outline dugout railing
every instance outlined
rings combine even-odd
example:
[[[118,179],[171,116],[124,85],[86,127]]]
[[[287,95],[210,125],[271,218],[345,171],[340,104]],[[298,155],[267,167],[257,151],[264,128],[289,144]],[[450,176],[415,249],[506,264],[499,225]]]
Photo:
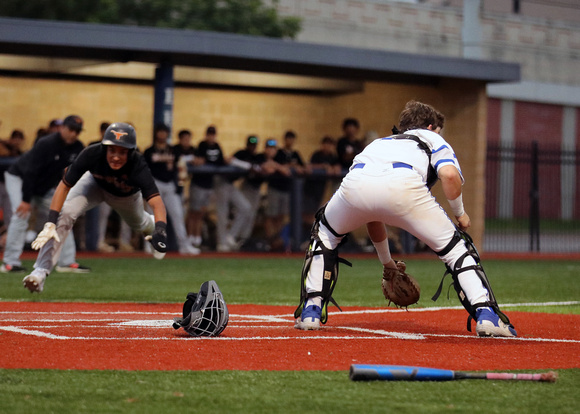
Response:
[[[558,253],[580,253],[580,150],[535,142],[508,145],[488,144],[486,162],[485,226],[483,250],[487,252],[535,252]],[[307,176],[293,175],[291,188],[292,200],[289,224],[289,246],[292,251],[302,251],[300,245],[307,237],[302,221],[303,193],[305,180],[340,180],[343,175],[327,175],[324,170],[315,170]],[[237,176],[244,176],[248,172],[236,167],[199,166],[189,168],[189,174],[203,174]],[[16,158],[0,158],[0,169],[5,170]]]

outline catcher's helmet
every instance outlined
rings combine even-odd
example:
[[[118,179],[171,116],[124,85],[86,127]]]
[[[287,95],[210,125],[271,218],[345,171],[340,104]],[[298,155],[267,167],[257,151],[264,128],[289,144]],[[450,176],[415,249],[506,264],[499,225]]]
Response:
[[[125,123],[112,123],[106,130],[103,138],[101,142],[104,145],[114,145],[119,146],[130,149],[136,149],[136,133],[134,127],[129,124]]]
[[[229,318],[229,313],[221,292],[215,281],[211,280],[203,283],[198,293],[188,293],[186,301],[183,306],[183,317],[174,318],[173,328],[177,329],[182,328],[192,336],[217,336],[226,328]]]

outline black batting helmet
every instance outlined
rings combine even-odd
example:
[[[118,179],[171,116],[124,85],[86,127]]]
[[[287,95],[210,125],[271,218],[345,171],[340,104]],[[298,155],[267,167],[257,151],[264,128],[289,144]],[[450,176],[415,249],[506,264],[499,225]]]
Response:
[[[120,146],[129,149],[136,149],[136,133],[134,127],[129,124],[125,123],[112,123],[106,130],[103,138],[101,143],[104,145],[111,145]]]
[[[229,319],[229,313],[221,292],[215,281],[211,280],[202,284],[198,293],[189,293],[183,307],[182,317],[174,318],[173,328],[177,329],[182,328],[192,336],[218,336],[227,326]]]

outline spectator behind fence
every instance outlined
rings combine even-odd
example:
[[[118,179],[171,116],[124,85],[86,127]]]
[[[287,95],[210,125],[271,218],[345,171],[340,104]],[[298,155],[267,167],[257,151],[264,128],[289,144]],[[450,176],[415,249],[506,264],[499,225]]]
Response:
[[[250,212],[246,226],[244,226],[240,234],[240,239],[243,245],[252,235],[257,214],[260,207],[261,197],[261,186],[265,179],[266,170],[261,167],[267,158],[264,153],[257,153],[257,149],[259,141],[258,137],[254,135],[249,135],[246,141],[246,147],[238,151],[233,155],[235,159],[245,162],[249,165],[248,172],[243,181],[240,187],[242,193],[250,205]]]
[[[191,181],[190,208],[192,212],[193,222],[193,234],[195,238],[195,245],[202,245],[202,229],[203,219],[211,202],[214,197],[214,178],[213,174],[193,173]],[[205,138],[199,143],[197,153],[195,160],[195,165],[224,166],[225,162],[222,150],[220,146],[217,142],[217,131],[215,126],[211,125],[207,127]]]
[[[55,133],[60,131],[63,124],[63,120],[61,119],[54,119],[49,122],[49,123],[47,128],[39,128],[37,132],[37,135],[35,139],[35,145],[38,140],[44,136]]]
[[[196,148],[191,144],[193,136],[192,132],[188,129],[181,129],[178,134],[178,143],[173,147],[174,153],[177,159],[178,177],[178,186],[182,188],[182,199],[191,197],[191,190],[188,188],[187,195],[184,190],[188,184],[191,185],[189,174],[189,166],[193,166],[194,164],[196,152]],[[195,239],[193,228],[193,219],[191,210],[188,203],[184,205],[185,215],[185,225],[189,243],[193,245],[197,245],[201,244]]]
[[[177,163],[173,148],[169,144],[169,138],[170,130],[168,126],[164,124],[158,124],[154,126],[153,145],[148,148],[144,151],[144,157],[150,169],[157,187],[165,206],[178,246],[179,253],[183,255],[196,255],[200,253],[199,249],[191,245],[188,240],[185,228],[185,221],[181,196],[178,192],[177,179]]]
[[[73,162],[84,147],[78,138],[83,126],[83,119],[76,115],[70,115],[65,118],[59,131],[40,138],[30,150],[22,156],[8,170],[5,174],[5,181],[10,200],[13,213],[8,230],[6,246],[0,273],[23,273],[27,270],[22,265],[20,257],[24,248],[26,234],[33,204],[37,206],[37,220],[41,217],[47,217],[53,194],[62,176],[64,169]],[[91,270],[75,262],[76,251],[74,238],[71,233],[66,239],[56,267],[57,272],[87,273]]]
[[[241,174],[233,174],[229,175],[220,175],[216,177],[216,209],[217,221],[216,225],[217,233],[217,251],[222,252],[237,251],[244,241],[240,239],[240,234],[243,228],[249,225],[249,221],[252,215],[251,210],[251,206],[249,202],[235,183],[241,179]],[[248,162],[232,156],[228,161],[228,165],[247,171],[251,169],[252,165]]]
[[[354,118],[345,118],[342,125],[343,135],[337,142],[337,153],[342,170],[348,170],[350,167],[355,156],[362,151],[363,145],[361,141],[358,137],[360,126],[358,120]]]
[[[5,231],[8,227],[12,214],[12,210],[9,197],[5,185],[4,173],[8,169],[9,165],[8,163],[4,164],[0,164],[0,207],[3,213],[3,235],[0,244],[4,247],[6,235]],[[0,157],[11,158],[18,157],[23,154],[22,146],[25,140],[24,133],[18,129],[14,129],[7,140],[0,141]]]
[[[282,247],[288,248],[288,240],[283,240],[282,231],[290,212],[292,180],[292,173],[301,174],[304,172],[304,164],[300,155],[294,148],[296,140],[296,134],[292,131],[287,131],[284,136],[284,146],[277,151],[274,161],[285,168],[278,168],[274,174],[270,177],[268,187],[266,218],[266,235],[270,242],[272,249],[278,250]]]
[[[314,219],[314,215],[323,202],[323,198],[325,194],[328,181],[327,176],[338,176],[341,172],[341,167],[335,151],[336,142],[332,137],[326,136],[321,140],[320,148],[311,155],[310,162],[308,166],[311,176],[305,180],[304,187],[304,199],[302,219],[309,229]],[[308,235],[308,230],[304,235]]]

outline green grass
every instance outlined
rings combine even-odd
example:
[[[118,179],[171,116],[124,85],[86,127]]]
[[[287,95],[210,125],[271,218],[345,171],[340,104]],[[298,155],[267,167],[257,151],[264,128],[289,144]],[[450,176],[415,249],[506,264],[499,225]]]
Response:
[[[106,371],[0,370],[0,407],[4,413],[89,413],[93,412],[122,413],[325,413],[341,414],[364,413],[515,413],[532,412],[577,413],[580,407],[577,386],[580,382],[580,369],[559,371],[560,377],[556,383],[491,381],[476,380],[441,382],[351,382],[346,372],[326,372],[216,371],[212,372]]]
[[[296,305],[299,293],[299,284],[302,260],[299,256],[261,259],[206,258],[185,259],[176,258],[160,261],[144,258],[85,259],[81,262],[92,267],[94,272],[84,275],[52,273],[47,280],[44,293],[32,295],[21,286],[22,275],[0,275],[0,300],[69,301],[110,302],[181,302],[189,291],[196,291],[203,282],[210,279],[217,281],[228,303],[243,304],[247,303],[279,305]],[[580,297],[580,284],[577,279],[580,272],[580,261],[489,261],[483,263],[499,303],[575,301]],[[338,303],[347,306],[385,306],[380,286],[382,268],[375,258],[353,260],[353,267],[341,266],[339,280],[335,293]],[[412,260],[408,262],[408,271],[418,279],[422,290],[422,297],[417,306],[460,306],[455,291],[451,288],[448,300],[446,293],[451,280],[449,275],[445,280],[443,293],[437,302],[432,302],[430,298],[436,291],[445,270],[439,259],[427,260]],[[578,313],[579,306],[563,308],[570,313]],[[551,307],[537,307],[537,311],[550,311]],[[32,263],[28,261],[24,264],[31,269]],[[526,308],[533,311],[536,307]]]
[[[580,413],[580,369],[559,370],[560,378],[556,384],[494,381],[460,381],[436,383],[396,382],[352,383],[345,372],[299,372],[237,371],[197,372],[14,370],[0,370],[0,413],[30,413],[126,412],[155,413],[164,412],[331,413],[432,413],[447,412],[498,413],[543,412]],[[21,286],[22,275],[0,275],[0,301],[172,302],[182,302],[187,292],[197,290],[204,280],[216,279],[229,305],[248,303],[279,305],[297,305],[302,258],[298,257],[256,259],[202,258],[191,259],[172,258],[161,261],[144,258],[86,259],[81,262],[93,268],[93,274],[81,275],[52,273],[41,295],[32,295]],[[499,303],[532,303],[577,301],[580,296],[580,261],[483,261]],[[354,268],[342,266],[335,296],[340,305],[385,306],[380,287],[381,268],[376,258],[353,260]],[[436,304],[430,300],[443,275],[444,267],[438,260],[408,260],[408,271],[417,277],[422,287],[422,297],[418,306],[458,306],[459,302],[452,287],[448,300],[445,291],[451,280],[446,278],[444,292]],[[580,314],[580,306],[549,306],[530,305],[516,310]],[[24,263],[31,268],[31,260]]]

